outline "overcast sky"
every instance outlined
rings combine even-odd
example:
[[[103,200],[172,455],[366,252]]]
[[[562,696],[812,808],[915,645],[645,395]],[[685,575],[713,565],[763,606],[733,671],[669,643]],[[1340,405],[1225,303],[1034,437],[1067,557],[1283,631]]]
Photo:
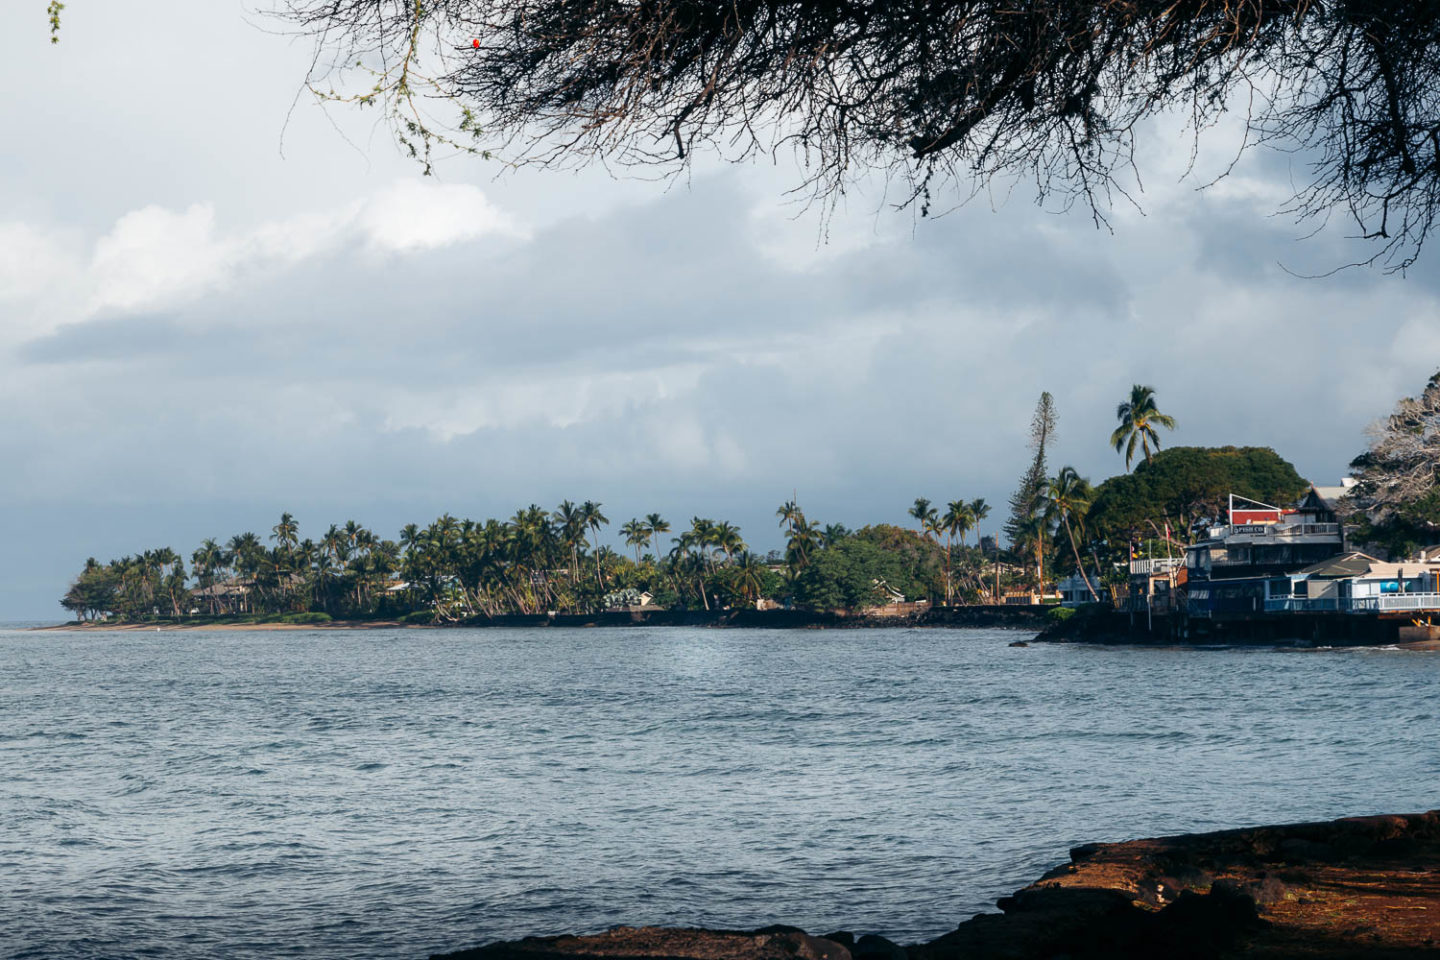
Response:
[[[774,509],[795,490],[812,520],[899,523],[913,497],[990,499],[997,519],[1026,461],[1025,430],[1038,393],[1049,389],[1061,415],[1054,465],[1070,463],[1097,481],[1123,467],[1106,445],[1116,406],[1134,382],[1150,383],[1181,428],[1166,443],[1271,445],[1316,483],[1334,482],[1364,443],[1364,427],[1440,367],[1439,250],[1403,279],[1360,270],[1317,281],[1290,275],[1345,262],[1340,232],[1308,241],[1276,211],[1293,173],[1284,157],[1255,157],[1213,189],[1196,188],[1229,158],[1223,130],[1188,180],[1182,139],[1164,131],[1145,146],[1143,212],[1119,211],[1110,234],[1081,214],[1047,214],[1017,192],[925,221],[889,209],[877,184],[861,185],[827,226],[783,195],[799,178],[788,166],[703,163],[683,182],[616,180],[603,171],[506,173],[501,162],[456,158],[426,179],[367,118],[295,101],[310,49],[267,32],[241,3],[138,2],[70,6],[59,46],[48,44],[42,2],[11,3],[0,37],[4,145],[0,161],[0,619],[59,618],[58,598],[82,562],[169,544],[187,556],[202,537],[268,531],[283,509],[297,513],[305,536],[352,517],[386,536],[445,511],[481,519],[567,498],[600,500],[614,525],[656,509],[677,522],[696,514],[735,521],[755,548],[779,546]]]

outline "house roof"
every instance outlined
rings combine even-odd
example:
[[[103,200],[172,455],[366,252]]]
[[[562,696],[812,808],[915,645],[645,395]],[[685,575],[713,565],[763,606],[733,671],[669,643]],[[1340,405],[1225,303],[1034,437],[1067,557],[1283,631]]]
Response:
[[[1440,571],[1440,561],[1423,562],[1418,560],[1395,562],[1384,562],[1365,554],[1357,552],[1324,561],[1302,569],[1298,573],[1306,576],[1320,578],[1364,577],[1396,579],[1403,576],[1432,575]]]
[[[1434,576],[1440,569],[1440,564],[1435,561],[1425,562],[1412,560],[1397,562],[1374,562],[1367,573],[1372,577],[1383,577],[1389,579],[1409,578],[1420,575]]]
[[[1359,576],[1370,572],[1372,565],[1380,562],[1375,558],[1359,552],[1331,558],[1304,568],[1297,572],[1306,576],[1323,578],[1328,577],[1334,578]]]

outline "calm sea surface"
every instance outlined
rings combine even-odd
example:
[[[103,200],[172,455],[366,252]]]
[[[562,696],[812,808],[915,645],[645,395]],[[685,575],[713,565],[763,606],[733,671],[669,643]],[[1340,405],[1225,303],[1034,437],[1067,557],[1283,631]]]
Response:
[[[1056,864],[1076,842],[1440,806],[1440,655],[1389,651],[1175,650],[1006,645],[1018,635],[999,631],[550,630],[109,634],[0,632],[0,957],[414,957],[502,938],[649,923],[749,927],[784,921],[819,933],[841,928],[909,941],[935,936]]]

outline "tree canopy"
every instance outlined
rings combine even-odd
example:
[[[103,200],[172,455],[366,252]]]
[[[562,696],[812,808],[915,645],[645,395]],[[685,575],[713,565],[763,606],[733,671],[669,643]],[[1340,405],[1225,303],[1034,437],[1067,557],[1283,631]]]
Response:
[[[1176,447],[1156,453],[1147,461],[1141,461],[1132,473],[1111,477],[1096,488],[1085,522],[1094,534],[1113,543],[1125,543],[1132,537],[1152,537],[1168,522],[1176,536],[1183,536],[1195,521],[1222,516],[1230,494],[1282,506],[1300,498],[1310,486],[1291,465],[1270,448],[1225,446],[1220,448]]]
[[[388,106],[403,142],[429,147],[436,126],[423,105],[429,95],[460,104],[459,132],[469,136],[482,125],[520,162],[550,163],[599,157],[610,163],[684,165],[702,144],[739,158],[793,146],[805,162],[811,189],[833,197],[859,168],[898,172],[923,210],[937,181],[981,186],[995,176],[1031,178],[1042,196],[1087,203],[1099,218],[1127,183],[1141,122],[1162,113],[1180,113],[1198,133],[1230,110],[1248,111],[1248,146],[1265,142],[1298,153],[1308,170],[1287,210],[1303,220],[1343,213],[1377,246],[1371,260],[1408,267],[1433,225],[1440,192],[1440,3],[1393,0],[1051,0],[1018,4],[1001,0],[829,0],[813,3],[682,0],[287,0],[282,9],[294,27],[313,36],[319,48],[311,84],[323,96]]]
[[[1400,555],[1440,540],[1440,372],[1435,373],[1418,396],[1402,398],[1390,416],[1372,426],[1370,447],[1350,464],[1357,484],[1347,499],[1352,510],[1358,511],[1361,530],[1357,539],[1375,542]]]

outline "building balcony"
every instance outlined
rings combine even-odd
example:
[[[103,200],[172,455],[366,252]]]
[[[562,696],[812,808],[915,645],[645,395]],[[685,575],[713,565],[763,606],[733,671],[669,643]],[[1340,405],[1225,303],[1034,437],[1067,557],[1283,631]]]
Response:
[[[1148,575],[1167,572],[1184,566],[1184,558],[1180,557],[1170,558],[1134,559],[1129,562],[1129,572],[1133,575]]]

